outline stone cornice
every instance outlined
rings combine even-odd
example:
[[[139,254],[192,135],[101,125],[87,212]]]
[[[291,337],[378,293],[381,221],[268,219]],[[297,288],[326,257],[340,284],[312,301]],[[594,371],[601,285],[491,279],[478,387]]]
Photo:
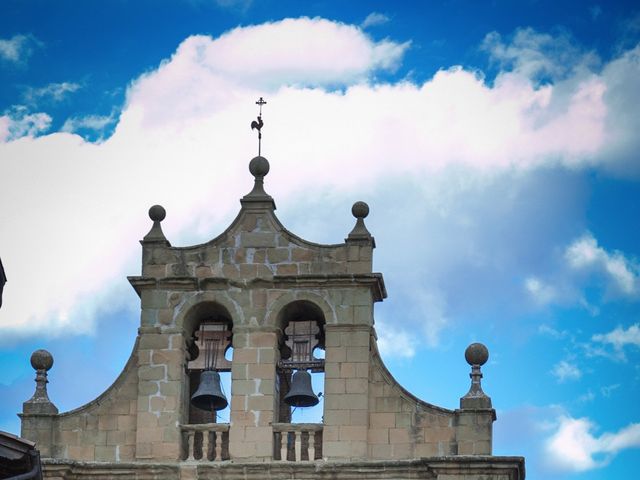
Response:
[[[387,295],[382,274],[377,273],[369,274],[314,274],[292,275],[277,275],[267,278],[256,278],[245,280],[233,280],[222,277],[198,277],[186,276],[157,278],[153,277],[133,276],[127,278],[140,297],[142,290],[150,290],[155,289],[168,290],[196,291],[235,288],[245,289],[260,288],[326,288],[368,286],[373,290],[374,301],[382,301]]]
[[[231,480],[260,480],[267,478],[280,480],[295,478],[301,480],[359,480],[364,478],[373,480],[418,479],[434,479],[444,477],[453,479],[474,478],[498,478],[512,480],[525,480],[524,457],[484,456],[460,456],[427,457],[411,460],[377,461],[358,460],[340,461],[290,462],[241,462],[237,461],[205,462],[144,463],[140,462],[125,463],[83,462],[64,460],[42,459],[45,477],[55,477],[63,480],[75,478],[104,479],[117,477],[124,478],[153,478],[158,480],[182,478],[181,473],[191,474],[191,478],[211,479],[216,478],[223,478]]]

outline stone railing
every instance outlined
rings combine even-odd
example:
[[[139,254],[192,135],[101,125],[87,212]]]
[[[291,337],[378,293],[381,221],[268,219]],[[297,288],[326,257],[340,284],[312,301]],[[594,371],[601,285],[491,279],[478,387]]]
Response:
[[[208,423],[204,424],[198,424],[180,425],[183,441],[185,456],[186,461],[220,461],[229,459],[228,447],[229,439],[228,441],[229,424],[223,423]]]
[[[273,423],[274,441],[274,460],[291,461],[312,461],[322,458],[322,438],[323,424],[303,423],[298,424],[282,423]]]

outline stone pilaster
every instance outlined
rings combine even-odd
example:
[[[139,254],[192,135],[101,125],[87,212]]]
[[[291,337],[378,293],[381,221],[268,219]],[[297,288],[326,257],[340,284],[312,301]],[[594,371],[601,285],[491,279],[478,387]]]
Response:
[[[231,458],[255,461],[270,461],[273,454],[273,433],[272,424],[277,406],[276,389],[276,361],[278,357],[278,338],[275,330],[254,329],[250,330],[234,328],[233,342],[234,354],[232,369],[232,379],[229,448]]]
[[[326,341],[325,372],[323,452],[326,459],[361,459],[367,456],[368,445],[367,441],[369,416],[368,411],[370,346],[371,326],[366,324],[350,325],[327,325],[325,329]]]

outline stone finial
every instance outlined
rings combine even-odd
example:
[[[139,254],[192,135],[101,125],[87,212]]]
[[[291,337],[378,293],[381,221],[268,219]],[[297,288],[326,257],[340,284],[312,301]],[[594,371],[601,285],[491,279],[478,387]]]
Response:
[[[275,208],[275,204],[272,197],[265,192],[264,187],[264,177],[269,173],[270,167],[269,163],[267,159],[259,155],[252,159],[249,164],[249,171],[254,177],[254,185],[252,191],[243,197],[242,200],[243,205],[250,203],[257,205],[266,202],[269,207]]]
[[[150,218],[153,222],[153,225],[151,229],[143,239],[143,243],[163,243],[169,246],[169,243],[164,234],[161,227],[161,223],[166,216],[166,210],[160,205],[155,205],[150,208],[148,213]]]
[[[347,240],[372,240],[372,236],[365,226],[364,219],[369,215],[369,207],[364,201],[356,201],[352,207],[352,213],[356,220],[356,224],[348,236]]]
[[[481,366],[485,364],[489,357],[489,353],[487,347],[480,343],[473,343],[466,348],[465,353],[465,358],[468,364],[472,366],[470,375],[471,381],[470,389],[466,395],[460,399],[460,407],[463,409],[486,409],[492,407],[491,398],[484,393],[481,386],[481,380],[483,376],[481,372]]]
[[[264,189],[264,177],[268,174],[270,167],[268,160],[261,156],[256,156],[249,162],[249,171],[254,177],[254,186],[252,191],[246,196],[251,197],[268,196]]]
[[[50,400],[48,396],[46,384],[48,383],[47,377],[47,373],[53,365],[53,356],[47,350],[42,349],[34,351],[30,360],[32,366],[36,371],[36,389],[31,399],[23,403],[23,413],[48,414],[58,414],[58,409]]]

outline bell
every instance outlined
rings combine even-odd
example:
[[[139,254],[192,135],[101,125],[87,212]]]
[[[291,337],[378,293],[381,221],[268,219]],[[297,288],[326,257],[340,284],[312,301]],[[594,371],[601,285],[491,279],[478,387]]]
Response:
[[[221,410],[227,407],[228,402],[221,388],[221,382],[219,373],[212,370],[206,370],[201,373],[199,387],[191,398],[191,404],[198,408],[209,411],[215,410],[216,411]]]
[[[288,405],[296,407],[310,407],[318,404],[319,400],[312,390],[311,381],[311,375],[305,370],[297,370],[294,374],[291,381],[291,386],[289,391],[284,398],[284,400]]]

